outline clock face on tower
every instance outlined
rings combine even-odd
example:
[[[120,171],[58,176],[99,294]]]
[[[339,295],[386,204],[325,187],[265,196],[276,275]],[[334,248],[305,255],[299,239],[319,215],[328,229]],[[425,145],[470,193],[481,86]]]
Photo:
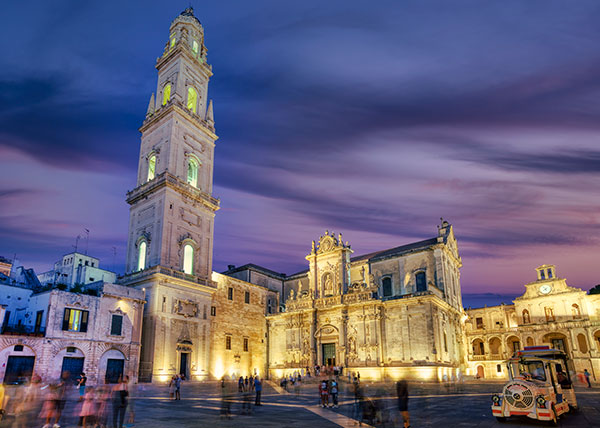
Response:
[[[539,287],[539,291],[540,293],[545,295],[550,293],[552,291],[552,287],[550,285],[546,284],[543,285]]]

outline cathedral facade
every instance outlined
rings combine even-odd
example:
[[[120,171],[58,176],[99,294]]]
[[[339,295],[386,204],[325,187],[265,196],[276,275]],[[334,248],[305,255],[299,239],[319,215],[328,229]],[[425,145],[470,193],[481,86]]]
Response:
[[[270,374],[277,377],[286,373],[317,365],[342,366],[347,370],[360,373],[361,378],[380,379],[406,377],[433,380],[455,373],[460,369],[463,356],[461,318],[463,313],[459,277],[461,262],[452,226],[444,220],[434,238],[387,250],[354,257],[351,247],[342,241],[342,237],[326,232],[317,242],[313,242],[311,251],[306,257],[309,267],[307,271],[285,278],[284,287],[286,291],[285,312],[268,316],[269,346],[268,362]]]

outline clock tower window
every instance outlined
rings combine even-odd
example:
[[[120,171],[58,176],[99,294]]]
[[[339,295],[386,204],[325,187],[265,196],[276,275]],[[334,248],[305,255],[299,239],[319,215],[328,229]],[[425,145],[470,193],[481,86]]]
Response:
[[[140,271],[145,269],[146,265],[146,259],[147,245],[146,241],[142,240],[138,245],[138,263],[137,270]]]
[[[194,249],[191,244],[187,244],[184,246],[183,253],[183,272],[189,275],[193,275],[193,269]]]
[[[198,97],[197,91],[193,87],[189,87],[188,89],[187,100],[187,108],[194,113],[197,113],[197,109]]]
[[[156,170],[156,154],[155,156],[154,154],[149,157],[148,162],[148,168],[147,181],[154,179]]]
[[[188,160],[187,179],[187,183],[194,187],[198,187],[198,177],[199,163],[195,158],[191,157]]]
[[[164,106],[170,101],[171,93],[171,84],[167,84],[163,87],[163,91],[162,104]]]

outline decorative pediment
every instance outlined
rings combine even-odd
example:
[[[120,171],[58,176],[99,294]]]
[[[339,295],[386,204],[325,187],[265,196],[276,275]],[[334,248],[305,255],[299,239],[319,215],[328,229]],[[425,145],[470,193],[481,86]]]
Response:
[[[313,253],[321,254],[330,252],[338,249],[347,247],[343,242],[341,233],[336,237],[334,232],[329,233],[328,229],[325,234],[320,237],[316,249],[313,241]]]
[[[314,335],[315,337],[324,336],[336,335],[339,334],[339,329],[335,326],[331,324],[326,324],[317,329],[317,330]]]

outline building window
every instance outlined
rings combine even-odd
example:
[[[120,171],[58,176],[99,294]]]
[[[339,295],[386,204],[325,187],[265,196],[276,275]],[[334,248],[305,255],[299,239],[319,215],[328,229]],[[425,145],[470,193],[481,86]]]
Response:
[[[244,338],[243,341],[243,350],[244,352],[248,352],[249,348],[249,340],[248,338]]]
[[[140,271],[145,269],[146,265],[146,259],[147,245],[146,241],[142,241],[139,243],[138,250],[138,265],[137,270]]]
[[[216,316],[216,308],[215,306],[211,306],[211,308],[210,312],[211,316]]]
[[[541,280],[545,279],[545,272],[544,270],[540,270],[540,279],[543,279]]]
[[[267,310],[268,314],[271,314],[272,312],[272,302],[270,298],[268,299]]]
[[[230,287],[228,289],[228,295],[227,293],[228,299],[229,300],[233,300],[233,289],[234,288]]]
[[[500,373],[502,372],[502,368],[501,364],[497,364],[497,372]]]
[[[444,352],[448,353],[447,338],[446,332],[443,332],[443,338]]]
[[[122,328],[123,316],[114,314],[112,316],[111,326],[111,330],[110,334],[116,336],[121,336],[122,334]]]
[[[526,309],[525,308],[522,312],[523,322],[524,324],[528,324],[531,323],[530,314],[528,310]]]
[[[553,308],[547,307],[545,307],[545,311],[546,321],[549,322],[555,321],[555,317],[554,315]]]
[[[41,330],[43,315],[44,311],[42,310],[38,311],[37,310],[36,317],[34,331],[35,333],[39,333]]]
[[[520,350],[520,342],[518,341],[513,341],[512,344],[513,352],[516,352]]]
[[[187,108],[194,113],[198,112],[197,111],[197,105],[198,97],[197,92],[193,87],[189,87],[188,89],[187,98]]]
[[[382,284],[383,294],[384,298],[392,295],[392,280],[390,277],[386,277],[382,279]]]
[[[83,332],[87,332],[87,329],[89,312],[84,310],[65,308],[64,313],[62,329],[64,331]]]
[[[552,339],[551,341],[553,350],[554,349],[556,349],[561,351],[566,352],[565,344],[563,339],[561,338],[557,338],[559,339]]]
[[[77,352],[77,348],[75,347],[67,347],[66,349],[66,353],[75,353]]]
[[[484,327],[483,322],[483,318],[481,317],[477,317],[476,320],[476,328],[479,329],[483,329]]]
[[[162,312],[166,312],[167,301],[167,297],[166,296],[162,296]]]
[[[205,304],[203,307],[203,319],[207,319],[207,307]]]
[[[164,86],[163,90],[163,94],[162,105],[164,106],[170,101],[171,93],[171,84],[168,84]]]
[[[226,350],[231,350],[231,336],[226,336],[226,341],[225,346]]]
[[[579,307],[577,304],[573,304],[571,309],[572,311],[572,315],[574,319],[577,319],[581,317],[581,312]]]
[[[155,176],[156,160],[156,155],[151,155],[148,160],[148,168],[147,181],[153,180]]]
[[[249,291],[245,291],[244,300],[246,304],[249,304],[250,302],[250,293]]]
[[[174,33],[172,36],[171,34],[170,41],[170,48],[173,48],[175,46],[176,40],[176,36]]]
[[[194,187],[197,187],[198,183],[198,167],[199,165],[197,160],[193,158],[189,158],[188,163],[187,179],[187,183]]]
[[[188,274],[189,275],[193,275],[193,265],[194,251],[193,247],[189,244],[186,244],[184,247],[183,269],[184,273]]]
[[[578,334],[577,339],[578,344],[579,348],[579,351],[583,353],[587,353],[588,351],[587,341],[584,335],[582,334]]]
[[[553,276],[552,269],[548,269],[547,273],[547,277],[550,279],[554,277]]]
[[[15,353],[16,352],[22,352],[24,349],[24,345],[15,345],[13,349]]]
[[[192,45],[192,50],[195,56],[196,55],[198,54],[199,46],[197,41],[195,40],[193,40]]]
[[[426,276],[425,272],[419,272],[415,275],[416,285],[416,291],[418,292],[422,292],[426,291],[427,287],[426,282]]]

